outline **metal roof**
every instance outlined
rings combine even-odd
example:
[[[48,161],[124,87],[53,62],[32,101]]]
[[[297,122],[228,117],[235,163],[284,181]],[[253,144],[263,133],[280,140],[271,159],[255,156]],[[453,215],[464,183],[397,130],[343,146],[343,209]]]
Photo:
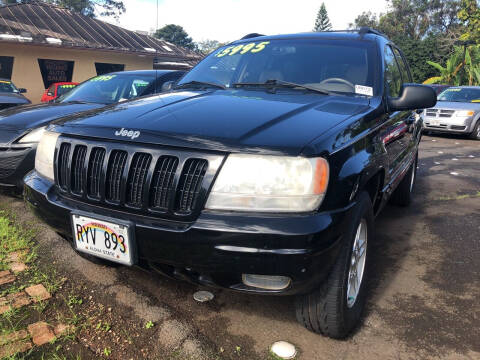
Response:
[[[96,49],[161,57],[185,61],[191,64],[197,62],[203,57],[195,52],[175,45],[166,41],[157,39],[151,36],[124,29],[118,26],[107,23],[55,5],[42,2],[30,2],[0,6],[0,42],[17,42],[37,44],[48,46],[67,47],[86,49]]]

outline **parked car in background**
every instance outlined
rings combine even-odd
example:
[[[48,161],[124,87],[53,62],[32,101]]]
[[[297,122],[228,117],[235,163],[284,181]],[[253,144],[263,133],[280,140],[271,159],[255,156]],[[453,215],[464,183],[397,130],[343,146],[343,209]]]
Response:
[[[343,338],[357,325],[366,302],[375,231],[374,218],[389,201],[406,207],[412,200],[422,125],[413,120],[413,110],[434,106],[437,97],[431,87],[413,84],[410,71],[402,53],[390,40],[370,28],[356,32],[332,32],[267,36],[251,35],[214,51],[183,77],[171,92],[59,119],[46,130],[38,147],[35,169],[25,177],[25,198],[38,216],[66,238],[78,252],[92,260],[140,265],[175,278],[252,294],[277,295],[297,295],[296,312],[298,321],[312,331],[336,338]]]
[[[41,102],[49,102],[54,100],[58,97],[66,93],[71,90],[79,84],[80,83],[72,82],[60,82],[52,84],[48,89],[45,90],[45,91],[43,95],[42,94]]]
[[[162,91],[162,87],[165,83],[178,80],[185,72],[180,71],[143,70],[119,72],[95,77],[79,85],[67,93],[57,98],[54,102],[34,105],[28,105],[0,111],[0,186],[13,187],[21,191],[23,184],[23,178],[27,172],[33,169],[36,148],[46,126],[51,122],[63,116],[76,114],[87,111],[92,111],[115,103],[132,99],[136,97],[150,95]]]
[[[21,94],[28,92],[23,88],[17,88],[11,80],[5,79],[0,78],[0,110],[6,109],[20,105],[30,104],[31,101]]]
[[[435,91],[438,96],[442,91],[443,91],[448,88],[452,86],[451,85],[439,84],[429,84],[428,86],[432,87]]]
[[[473,139],[480,140],[480,87],[468,86],[457,86],[450,87],[438,95],[438,101],[435,107],[423,111],[424,128],[426,131],[435,132],[464,134],[469,136]]]

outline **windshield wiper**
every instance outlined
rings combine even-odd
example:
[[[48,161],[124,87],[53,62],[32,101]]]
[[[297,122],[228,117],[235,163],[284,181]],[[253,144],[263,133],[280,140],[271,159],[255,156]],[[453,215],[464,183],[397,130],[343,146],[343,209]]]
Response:
[[[176,86],[175,87],[174,89],[178,89],[194,86],[213,87],[225,90],[226,88],[224,85],[217,83],[193,80]]]
[[[243,87],[254,86],[273,87],[298,88],[315,92],[320,93],[326,95],[332,95],[332,93],[326,90],[306,85],[298,84],[281,80],[274,79],[270,79],[262,83],[236,83],[232,84],[232,87]]]

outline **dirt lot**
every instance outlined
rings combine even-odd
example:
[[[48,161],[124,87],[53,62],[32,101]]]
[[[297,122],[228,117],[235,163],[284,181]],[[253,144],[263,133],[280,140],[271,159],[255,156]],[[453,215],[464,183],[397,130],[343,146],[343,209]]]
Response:
[[[377,234],[373,275],[369,283],[371,295],[363,323],[351,337],[344,341],[335,341],[310,333],[295,322],[292,298],[260,297],[214,290],[215,300],[205,304],[196,303],[191,296],[199,287],[162,278],[135,268],[108,268],[92,264],[77,256],[66,243],[46,227],[38,224],[39,260],[54,265],[59,277],[67,279],[65,287],[82,299],[82,304],[75,304],[78,313],[94,319],[65,344],[85,358],[107,357],[114,359],[142,358],[173,359],[201,358],[210,359],[272,359],[267,350],[274,341],[286,340],[296,345],[299,352],[297,359],[429,359],[480,359],[480,147],[480,143],[453,136],[424,136],[421,146],[415,201],[409,209],[387,207],[376,223]],[[20,220],[34,220],[20,200],[1,196],[0,203],[18,214]],[[97,323],[103,319],[111,328],[106,331]],[[30,358],[38,358],[39,351],[31,353]],[[101,353],[108,346],[110,354]],[[130,334],[127,342],[122,334]],[[151,323],[153,327],[146,329],[146,323]]]

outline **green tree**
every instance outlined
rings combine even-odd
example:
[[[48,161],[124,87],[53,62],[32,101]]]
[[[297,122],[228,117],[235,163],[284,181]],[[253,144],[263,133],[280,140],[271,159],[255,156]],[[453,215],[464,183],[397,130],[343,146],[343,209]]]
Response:
[[[438,71],[436,75],[426,80],[425,83],[443,83],[453,85],[480,85],[480,45],[476,45],[465,48],[459,46],[455,47],[454,53],[446,60],[445,65],[431,61],[427,61],[428,64]]]
[[[379,23],[378,16],[370,11],[366,11],[359,15],[355,18],[354,23],[349,23],[349,28],[354,29],[358,29],[362,27],[368,27],[378,29],[379,27]]]
[[[443,64],[453,51],[453,45],[458,38],[458,34],[462,24],[457,15],[460,8],[460,0],[388,0],[388,11],[384,14],[377,15],[371,12],[364,12],[358,16],[350,27],[357,28],[364,26],[375,28],[385,34],[402,49],[410,66],[414,80],[421,83],[428,78],[439,75],[437,70],[428,64],[427,60]]]
[[[318,12],[313,31],[318,32],[331,30],[332,26],[330,21],[328,15],[325,4],[324,5],[323,1]]]
[[[154,37],[168,41],[174,44],[188,49],[195,50],[197,48],[191,37],[189,37],[188,33],[184,30],[182,26],[177,25],[173,24],[169,24],[158,30],[154,33]]]
[[[462,0],[460,9],[458,13],[459,20],[465,25],[465,30],[462,36],[462,40],[473,40],[480,44],[480,8],[477,0]]]
[[[199,51],[206,55],[210,53],[220,47],[226,45],[226,43],[222,43],[216,40],[211,40],[207,39],[199,42],[197,42],[197,47]]]

